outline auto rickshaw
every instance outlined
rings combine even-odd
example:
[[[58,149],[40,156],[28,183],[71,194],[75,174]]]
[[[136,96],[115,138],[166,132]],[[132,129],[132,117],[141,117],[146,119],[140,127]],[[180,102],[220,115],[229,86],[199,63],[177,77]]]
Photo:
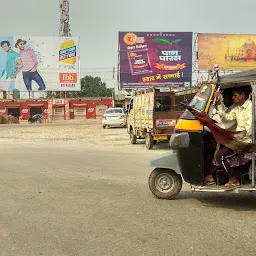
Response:
[[[255,179],[255,153],[249,153],[251,160],[244,166],[233,166],[238,171],[241,187],[230,190],[226,190],[222,189],[221,178],[218,173],[218,168],[215,173],[216,186],[206,186],[204,183],[204,142],[212,135],[205,126],[200,123],[190,111],[186,109],[180,118],[175,128],[175,132],[172,136],[169,143],[171,148],[170,152],[156,158],[150,162],[150,166],[154,168],[149,177],[148,183],[151,191],[158,199],[173,199],[178,195],[182,188],[183,180],[190,184],[191,190],[195,192],[235,193],[246,192],[256,192]],[[255,144],[255,113],[256,79],[256,69],[245,71],[223,76],[219,76],[217,64],[212,76],[208,81],[203,83],[201,87],[188,106],[192,106],[199,111],[207,113],[210,118],[216,112],[215,103],[215,92],[229,88],[234,88],[242,86],[251,86],[251,97],[253,109],[252,113],[253,117],[252,130],[253,143]]]

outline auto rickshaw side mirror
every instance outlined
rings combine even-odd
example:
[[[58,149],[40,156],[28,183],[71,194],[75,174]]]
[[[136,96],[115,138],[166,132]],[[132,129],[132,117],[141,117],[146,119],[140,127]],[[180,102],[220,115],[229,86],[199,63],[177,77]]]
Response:
[[[171,149],[175,150],[183,148],[188,148],[190,143],[190,140],[189,133],[185,132],[181,133],[178,133],[174,134],[171,136],[169,144],[170,144]]]

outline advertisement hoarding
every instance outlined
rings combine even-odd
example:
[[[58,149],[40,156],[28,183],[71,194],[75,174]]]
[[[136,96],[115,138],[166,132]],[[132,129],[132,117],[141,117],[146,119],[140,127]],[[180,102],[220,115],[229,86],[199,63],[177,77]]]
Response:
[[[73,37],[52,37],[18,36],[0,36],[0,42],[1,46],[0,51],[0,91],[77,91],[81,90],[80,84],[79,65],[79,38]]]
[[[248,70],[256,67],[256,35],[248,34],[208,34],[202,33],[198,35],[198,66],[199,70],[212,70],[214,65],[218,63],[220,70],[233,70],[237,71]]]
[[[119,32],[120,79],[120,88],[130,88],[143,87],[151,85],[171,86],[178,87],[190,86],[192,77],[192,44],[193,32]]]

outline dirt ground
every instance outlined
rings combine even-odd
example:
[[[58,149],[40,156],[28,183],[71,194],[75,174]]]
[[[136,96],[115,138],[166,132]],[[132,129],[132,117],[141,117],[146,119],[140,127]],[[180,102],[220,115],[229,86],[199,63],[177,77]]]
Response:
[[[254,194],[237,195],[233,194],[196,194],[191,192],[189,185],[184,183],[181,192],[175,200],[158,200],[151,193],[148,186],[148,178],[151,172],[150,161],[169,150],[168,143],[156,146],[153,150],[147,150],[143,141],[131,146],[126,129],[103,129],[99,121],[88,120],[77,122],[68,121],[48,124],[38,124],[0,125],[1,160],[0,183],[0,256],[7,256],[103,256],[144,256],[170,255],[181,256],[192,256],[201,255],[214,256],[239,255],[254,256],[256,249],[255,242],[256,232],[255,215],[256,207]]]
[[[17,141],[28,141],[32,142],[41,141],[56,141],[62,142],[67,141],[71,143],[87,144],[88,145],[94,146],[100,145],[104,147],[116,147],[129,148],[136,147],[141,149],[145,149],[145,144],[144,140],[138,140],[137,143],[139,145],[131,145],[129,140],[129,136],[127,132],[127,128],[109,128],[103,129],[100,120],[88,120],[84,121],[80,120],[71,120],[67,121],[62,121],[50,123],[38,124],[28,124],[24,122],[20,124],[0,125],[1,139],[14,139]],[[168,143],[161,143],[160,145],[156,145],[154,148],[168,149]]]

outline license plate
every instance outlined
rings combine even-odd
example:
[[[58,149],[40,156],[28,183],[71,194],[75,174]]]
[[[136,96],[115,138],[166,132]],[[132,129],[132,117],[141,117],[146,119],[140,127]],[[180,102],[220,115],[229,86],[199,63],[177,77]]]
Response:
[[[154,140],[167,140],[167,136],[163,135],[158,135],[160,136],[154,136]]]
[[[158,119],[160,120],[156,120],[156,126],[161,127],[166,127],[175,126],[176,124],[176,120],[174,119],[160,119],[162,120]]]

